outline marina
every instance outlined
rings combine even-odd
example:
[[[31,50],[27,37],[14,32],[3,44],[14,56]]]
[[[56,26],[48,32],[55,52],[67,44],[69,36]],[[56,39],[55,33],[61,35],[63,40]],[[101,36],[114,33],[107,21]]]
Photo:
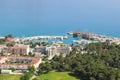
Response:
[[[65,44],[75,44],[73,43],[77,44],[75,43],[80,44],[84,44],[82,43],[86,44],[100,42],[106,42],[120,44],[120,38],[113,37],[102,35],[100,35],[88,32],[73,31],[67,33],[69,34],[65,36],[47,36],[49,35],[45,36],[36,36],[26,37],[20,38],[18,39],[22,42],[28,41],[41,42],[49,42],[47,43],[55,42],[63,42]]]
[[[66,36],[34,36],[32,37],[27,37],[21,38],[19,39],[23,41],[30,40],[39,40],[44,39],[48,40],[55,39],[60,39],[61,40],[69,38]]]

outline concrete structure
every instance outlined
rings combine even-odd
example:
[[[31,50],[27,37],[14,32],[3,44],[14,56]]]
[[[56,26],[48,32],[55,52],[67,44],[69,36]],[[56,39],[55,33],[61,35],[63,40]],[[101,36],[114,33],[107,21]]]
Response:
[[[63,46],[61,47],[57,47],[57,53],[62,53],[66,55],[70,53],[72,50],[73,49],[69,46]]]
[[[72,50],[71,46],[67,45],[64,45],[60,43],[61,44],[57,43],[53,43],[51,46],[47,46],[46,48],[46,52],[47,54],[50,58],[50,59],[56,55],[60,55],[60,53],[64,53],[62,54],[65,55],[69,54]]]
[[[30,50],[29,45],[19,44],[16,45],[12,47],[8,47],[8,53],[18,54],[29,55]]]
[[[0,47],[0,54],[3,49],[3,46],[1,44]]]
[[[0,36],[0,39],[5,39],[5,37]]]
[[[33,57],[15,57],[10,56],[6,57],[0,57],[0,67],[1,69],[5,69],[14,68],[19,70],[23,69],[24,70],[28,69],[29,66],[35,66],[33,67],[37,68],[41,62],[41,58]]]
[[[13,72],[10,70],[1,70],[1,74],[11,74]]]
[[[42,54],[46,54],[46,46],[38,46],[34,48],[33,52],[42,53]]]
[[[84,46],[87,44],[94,43],[98,43],[99,41],[88,40],[84,39],[79,39],[81,40],[73,40],[73,43],[78,44]]]
[[[34,36],[32,37],[27,37],[19,39],[22,41],[31,40],[33,40],[46,39],[61,39],[61,40],[69,38],[66,36]]]
[[[0,57],[0,64],[6,63],[4,62],[8,59],[6,57],[2,58],[4,57]]]
[[[112,43],[114,43],[118,45],[120,44],[120,38],[111,37],[103,35],[99,35],[87,32],[83,32],[75,31],[67,33],[76,37],[79,37],[83,39],[88,40],[87,43],[91,40],[91,41],[96,42],[96,41],[99,42],[107,42],[111,44]],[[75,41],[73,42],[82,43],[79,41]]]
[[[51,58],[55,56],[56,54],[57,56],[57,47],[55,46],[48,46],[47,48],[46,46],[46,51],[48,56]]]

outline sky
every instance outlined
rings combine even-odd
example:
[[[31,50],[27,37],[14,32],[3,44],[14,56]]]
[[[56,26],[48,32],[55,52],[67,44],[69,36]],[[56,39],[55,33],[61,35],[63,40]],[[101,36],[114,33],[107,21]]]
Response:
[[[120,0],[0,0],[0,35],[12,34],[16,36],[22,36],[27,35],[25,36],[38,35],[43,35],[64,34],[70,31],[76,30],[83,31],[88,31],[100,34],[105,34],[113,36],[117,36],[120,37]]]

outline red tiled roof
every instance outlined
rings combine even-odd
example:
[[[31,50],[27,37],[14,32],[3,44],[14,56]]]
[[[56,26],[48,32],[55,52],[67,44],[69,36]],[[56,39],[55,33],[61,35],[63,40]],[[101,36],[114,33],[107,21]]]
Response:
[[[16,39],[14,38],[7,38],[8,41],[14,41]]]
[[[17,65],[15,66],[20,65],[29,65],[27,66],[32,65],[33,65],[37,63],[40,59],[41,58],[32,57],[26,56],[22,57],[24,56],[15,56],[17,57],[12,56],[8,56],[6,57],[0,56],[0,59],[6,58],[10,59],[8,58],[17,58],[26,59],[30,59],[31,57],[32,61],[30,64],[15,64],[17,63],[13,64],[2,64],[4,63],[0,64],[1,65],[7,65],[5,66],[10,65]]]

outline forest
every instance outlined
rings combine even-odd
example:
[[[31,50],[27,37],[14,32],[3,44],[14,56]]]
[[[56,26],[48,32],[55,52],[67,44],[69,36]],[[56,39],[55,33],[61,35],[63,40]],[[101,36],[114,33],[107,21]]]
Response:
[[[40,64],[39,69],[39,75],[41,74],[48,73],[50,71],[55,70],[59,72],[62,72],[67,71],[72,72],[72,75],[76,76],[78,79],[83,80],[120,80],[120,45],[105,43],[90,43],[92,44],[88,44],[84,49],[84,51],[87,51],[87,53],[81,54],[81,47],[79,46],[72,46],[73,49],[70,54],[65,57],[64,58],[61,52],[60,56],[54,56],[54,57],[51,61],[47,61],[44,63]]]

